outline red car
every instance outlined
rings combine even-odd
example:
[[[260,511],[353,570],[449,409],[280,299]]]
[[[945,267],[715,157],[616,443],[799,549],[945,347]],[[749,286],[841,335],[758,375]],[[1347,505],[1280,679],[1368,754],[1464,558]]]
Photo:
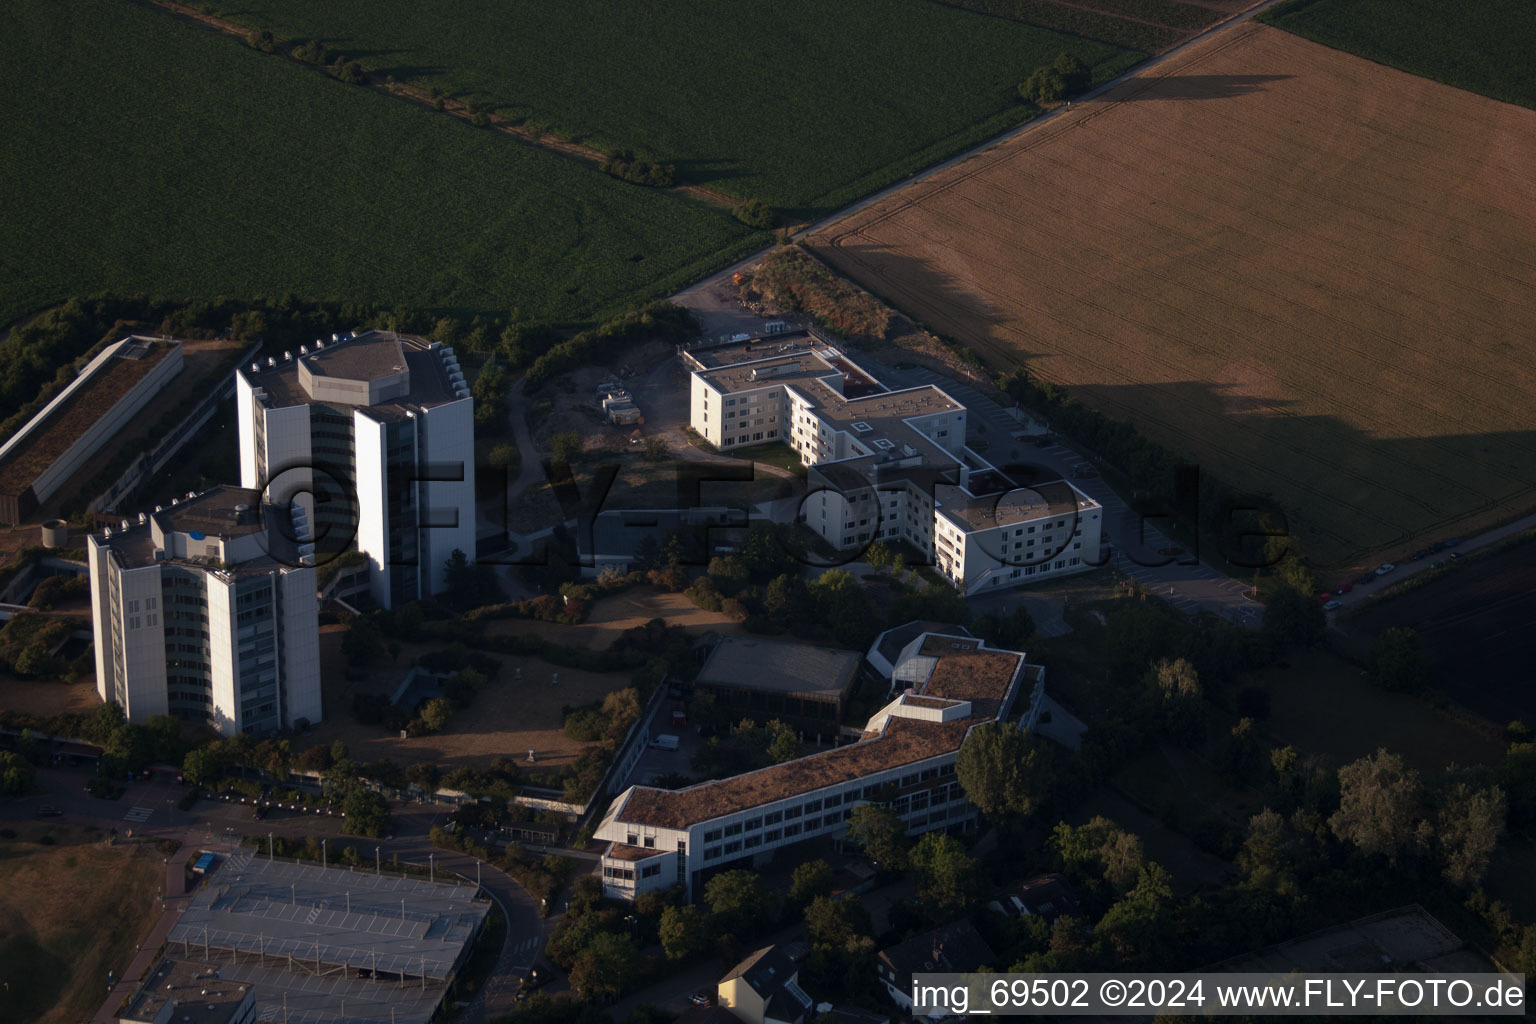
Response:
[[[1335,589],[1335,592],[1340,595],[1349,593],[1352,589],[1354,584],[1350,581],[1345,581],[1338,584]]]

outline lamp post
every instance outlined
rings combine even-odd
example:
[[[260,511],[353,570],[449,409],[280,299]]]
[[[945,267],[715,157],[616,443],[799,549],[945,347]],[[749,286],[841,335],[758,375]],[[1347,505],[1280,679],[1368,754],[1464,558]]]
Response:
[[[435,882],[435,853],[429,853],[429,882]]]
[[[381,875],[381,860],[380,847],[376,846],[375,850],[376,856],[376,876]]]
[[[323,868],[327,867],[327,839],[322,838],[321,842],[322,854],[322,866]]]

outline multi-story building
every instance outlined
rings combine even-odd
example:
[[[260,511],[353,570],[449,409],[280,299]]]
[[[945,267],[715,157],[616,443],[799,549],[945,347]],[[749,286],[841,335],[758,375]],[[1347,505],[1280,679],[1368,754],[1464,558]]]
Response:
[[[679,883],[694,895],[705,872],[764,863],[779,849],[812,839],[843,836],[855,808],[863,803],[884,802],[902,818],[910,834],[970,826],[977,814],[955,777],[955,759],[967,735],[978,724],[1000,719],[1025,729],[1034,726],[1044,694],[1044,668],[1026,663],[1024,653],[992,649],[974,637],[927,633],[912,639],[897,658],[895,679],[906,688],[869,720],[857,742],[740,775],[672,791],[633,785],[616,798],[594,835],[609,842],[601,861],[606,894],[625,900]]]
[[[270,500],[304,505],[321,551],[331,555],[352,542],[369,558],[371,596],[386,609],[437,593],[443,588],[444,567],[456,548],[473,561],[476,541],[473,451],[473,402],[453,350],[439,343],[386,331],[370,331],[301,347],[296,359],[289,352],[236,371],[242,487],[271,489]]]
[[[801,508],[802,521],[834,547],[848,552],[877,541],[902,541],[915,547],[965,595],[1085,570],[1099,563],[1102,522],[1099,504],[1064,479],[1021,488],[966,445],[966,408],[938,387],[930,385],[891,391],[836,349],[793,338],[778,345],[683,353],[692,369],[690,421],[696,431],[722,450],[779,442],[788,445],[808,467],[809,494]]]
[[[88,543],[97,685],[102,700],[117,702],[131,722],[166,714],[210,724],[222,734],[271,732],[321,720],[316,582],[303,507],[261,506],[258,491],[220,485],[91,536]]]

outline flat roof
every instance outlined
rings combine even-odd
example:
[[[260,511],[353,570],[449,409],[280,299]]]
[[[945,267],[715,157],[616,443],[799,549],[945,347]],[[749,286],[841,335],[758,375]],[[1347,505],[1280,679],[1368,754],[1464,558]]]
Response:
[[[953,524],[968,532],[1011,526],[1053,516],[1070,516],[1087,509],[1098,508],[1099,504],[1065,480],[1054,480],[1014,489],[1000,495],[972,495],[962,488],[940,486],[935,493],[937,510]]]
[[[818,416],[830,426],[847,432],[871,453],[858,459],[900,454],[902,447],[908,445],[928,460],[948,464],[958,463],[958,459],[905,421],[909,419],[948,412],[964,413],[964,407],[933,384],[891,391],[836,349],[800,349],[781,355],[694,372],[715,390],[727,395],[781,385],[794,390],[814,407]],[[875,443],[877,439],[889,442],[889,449]]]
[[[401,418],[414,408],[428,408],[457,401],[459,396],[430,339],[384,331],[368,331],[355,336],[321,344],[321,349],[267,366],[263,361],[254,372],[247,363],[238,370],[251,386],[266,391],[265,405],[273,409],[304,405],[321,405],[349,417],[355,409],[366,409],[379,418]],[[396,353],[402,353],[410,376],[408,394],[374,405],[360,406],[313,399],[299,380],[298,361],[320,359],[326,375],[351,379],[350,371],[370,375],[364,379],[396,374]]]
[[[614,821],[680,830],[717,817],[833,786],[858,781],[876,773],[956,752],[972,727],[995,716],[1025,661],[1022,653],[979,648],[979,640],[959,649],[949,646],[954,637],[932,638],[922,647],[926,653],[935,639],[942,641],[942,649],[934,647],[931,655],[938,659],[920,693],[932,697],[971,702],[971,716],[949,722],[934,722],[890,716],[879,732],[851,744],[729,778],[672,791],[640,786],[632,787],[615,815]]]
[[[718,344],[698,343],[684,350],[686,354],[699,365],[707,369],[712,369],[757,359],[814,351],[822,344],[802,330],[775,335],[766,335],[751,341]]]
[[[151,514],[166,532],[183,533],[200,532],[205,535],[227,539],[262,531],[265,527],[261,520],[262,494],[260,490],[228,485],[216,485],[208,490]],[[244,506],[246,522],[241,522],[239,506]]]
[[[47,469],[175,348],[176,343],[134,337],[116,354],[99,366],[90,378],[50,412],[34,427],[28,437],[0,462],[0,493],[19,496]]]
[[[371,331],[349,341],[335,343],[299,357],[312,371],[322,376],[353,380],[371,380],[393,376],[406,371],[407,367],[404,346],[399,334]]]
[[[710,654],[695,681],[696,685],[771,692],[823,700],[843,698],[854,682],[861,658],[858,653],[806,644],[727,636],[721,639]]]
[[[173,1022],[189,1021],[193,1024],[227,1024],[244,1003],[250,986],[237,981],[220,977],[218,964],[169,957],[160,961],[130,1002],[121,1018],[136,1021],[152,1022],[167,1004],[174,1004]]]
[[[222,571],[234,574],[267,572],[277,568],[291,568],[300,565],[297,544],[285,530],[272,528],[271,516],[278,514],[275,506],[261,504],[261,491],[228,485],[218,485],[208,490],[146,515],[160,527],[162,533],[190,533],[194,530],[224,540],[259,532],[266,534],[265,554],[255,558],[245,559]],[[124,516],[130,524],[126,531],[114,526],[110,537],[92,535],[93,540],[110,550],[123,568],[136,568],[154,564],[182,565],[207,570],[220,568],[218,560],[205,556],[155,558],[158,548],[150,521],[139,523],[134,516]],[[242,504],[250,507],[250,523],[236,522],[237,506]]]
[[[489,902],[475,900],[476,886],[253,858],[248,849],[228,857],[216,877],[196,894],[167,937],[174,947],[181,942],[247,954],[265,953],[268,960],[288,956],[333,967],[366,968],[443,982],[489,911]]]

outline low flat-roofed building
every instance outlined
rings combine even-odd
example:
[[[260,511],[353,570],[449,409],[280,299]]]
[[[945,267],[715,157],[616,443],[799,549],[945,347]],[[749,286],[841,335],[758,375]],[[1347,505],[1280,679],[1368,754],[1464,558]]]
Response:
[[[717,706],[733,722],[748,717],[760,723],[778,718],[802,733],[828,737],[835,736],[858,676],[860,656],[852,652],[806,644],[727,636],[719,639],[694,682],[694,691],[713,694]]]
[[[955,777],[955,758],[970,729],[986,721],[1029,719],[1044,697],[1044,668],[1028,664],[1022,652],[991,649],[975,637],[929,634],[913,639],[907,659],[897,667],[907,689],[870,718],[859,741],[737,776],[673,790],[633,785],[616,798],[594,834],[610,844],[601,861],[606,894],[625,900],[679,883],[696,895],[702,873],[765,862],[777,850],[814,838],[841,838],[854,809],[862,803],[883,801],[901,817],[910,834],[971,826],[977,814]]]
[[[121,1024],[245,1024],[256,1019],[257,1009],[253,987],[248,984],[220,977],[218,964],[169,957],[160,961],[119,1016]]]
[[[53,495],[184,367],[181,342],[133,336],[106,346],[65,388],[0,447],[0,522],[20,523]]]

